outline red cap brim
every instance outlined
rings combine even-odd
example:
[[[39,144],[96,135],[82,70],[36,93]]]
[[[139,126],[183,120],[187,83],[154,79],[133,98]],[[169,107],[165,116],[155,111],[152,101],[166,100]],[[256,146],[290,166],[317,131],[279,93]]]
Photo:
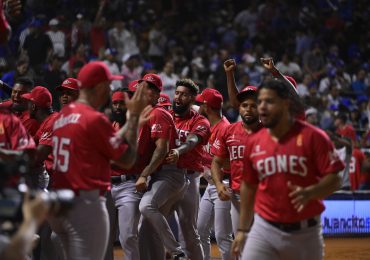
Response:
[[[124,79],[124,76],[120,75],[111,75],[110,80],[120,80]]]
[[[21,97],[24,99],[31,100],[32,102],[32,97],[31,93],[25,93],[27,94],[23,94]]]
[[[200,94],[198,94],[195,99],[195,101],[202,103],[204,103],[205,100],[204,99],[202,95]]]

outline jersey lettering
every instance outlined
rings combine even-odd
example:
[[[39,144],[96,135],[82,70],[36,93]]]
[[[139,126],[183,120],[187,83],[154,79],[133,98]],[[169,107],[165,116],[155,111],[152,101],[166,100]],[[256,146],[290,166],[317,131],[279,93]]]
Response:
[[[245,158],[244,157],[244,153],[245,147],[244,145],[240,145],[238,146],[229,146],[228,149],[230,157],[230,161],[241,159]]]
[[[353,156],[352,155],[349,167],[349,172],[350,174],[354,174],[356,171],[356,158]]]
[[[294,155],[275,155],[277,156],[272,156],[261,159],[256,162],[256,167],[259,174],[260,180],[266,177],[274,174],[278,172],[281,173],[289,173],[295,175],[299,175],[305,177],[307,174],[308,169],[306,164],[307,158]]]
[[[176,129],[180,140],[183,142],[187,141],[186,140],[187,135],[188,136],[190,131],[186,130]]]

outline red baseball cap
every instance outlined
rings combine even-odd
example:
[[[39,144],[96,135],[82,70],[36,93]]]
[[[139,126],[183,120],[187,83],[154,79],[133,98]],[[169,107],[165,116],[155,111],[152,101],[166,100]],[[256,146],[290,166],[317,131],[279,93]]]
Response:
[[[119,91],[117,91],[113,93],[112,96],[112,102],[117,101],[123,101],[125,100],[125,96],[123,92]]]
[[[248,93],[255,94],[257,91],[257,87],[255,86],[247,86],[241,90],[237,95],[238,96],[236,96],[239,101],[244,97],[246,93]]]
[[[146,74],[142,79],[138,81],[139,83],[143,81],[145,81],[149,83],[151,83],[157,87],[161,92],[162,90],[162,82],[160,76],[156,74]]]
[[[286,75],[284,75],[286,78],[287,79],[293,84],[295,88],[297,88],[297,84],[294,78],[290,76]]]
[[[124,77],[120,75],[112,75],[107,66],[104,62],[97,61],[93,61],[83,66],[78,74],[77,80],[78,79],[81,83],[81,88],[88,88],[93,87],[98,84],[102,82],[109,81],[118,80],[122,80]]]
[[[159,98],[158,101],[158,105],[161,106],[168,106],[172,105],[170,101],[170,99],[168,95],[164,93],[161,93]]]
[[[197,95],[195,100],[198,102],[207,104],[207,106],[208,106],[215,109],[219,109],[222,107],[223,97],[220,92],[214,89],[206,88],[201,93]]]
[[[139,80],[133,80],[135,81],[131,81],[128,85],[128,87],[129,91],[134,92],[136,91],[138,86]]]
[[[48,89],[44,87],[40,86],[35,86],[37,87],[33,88],[31,92],[22,95],[22,98],[32,101],[37,107],[44,108],[48,108],[52,106],[52,96]]]
[[[77,79],[73,78],[68,78],[64,80],[60,86],[56,87],[56,90],[62,90],[63,88],[68,89],[79,91],[79,89],[81,84]]]

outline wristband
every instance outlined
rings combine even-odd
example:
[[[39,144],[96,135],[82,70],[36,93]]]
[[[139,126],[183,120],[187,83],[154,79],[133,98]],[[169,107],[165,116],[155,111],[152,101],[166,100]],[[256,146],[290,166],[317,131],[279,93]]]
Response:
[[[251,230],[250,229],[246,229],[238,228],[237,231],[240,232],[247,233]]]

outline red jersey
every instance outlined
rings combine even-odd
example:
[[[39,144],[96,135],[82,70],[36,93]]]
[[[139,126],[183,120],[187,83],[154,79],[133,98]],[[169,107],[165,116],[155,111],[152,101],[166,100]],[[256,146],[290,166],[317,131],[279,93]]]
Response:
[[[139,131],[138,141],[137,156],[137,160],[132,168],[127,170],[122,170],[122,172],[117,174],[117,171],[111,173],[115,175],[124,174],[140,174],[149,163],[156,148],[156,140],[161,138],[169,140],[169,149],[172,149],[176,147],[177,134],[173,119],[170,113],[161,107],[159,106],[155,106],[150,113],[150,118],[143,126]]]
[[[349,168],[349,173],[351,188],[351,190],[358,190],[360,185],[361,171],[361,166],[363,162],[366,158],[365,159],[365,154],[360,150],[356,148],[355,148],[352,153],[351,160]]]
[[[115,135],[115,131],[112,126],[107,117],[86,104],[75,102],[63,107],[55,121],[53,128],[53,173],[54,171],[53,187],[57,189],[65,188],[75,190],[93,190],[97,189],[104,191],[110,189],[110,160],[118,160],[128,147],[121,138]]]
[[[28,111],[18,112],[19,111],[14,111],[12,110],[12,106],[13,104],[11,100],[8,100],[1,103],[0,104],[0,108],[5,108],[11,110],[21,121],[23,125],[28,132],[32,137],[34,137],[36,133],[40,126],[40,125],[36,119],[30,118],[30,115]]]
[[[223,118],[209,129],[211,134],[208,140],[208,144],[202,147],[205,149],[205,154],[203,158],[203,165],[209,169],[211,168],[211,166],[213,155],[212,150],[212,146],[215,145],[217,146],[218,144],[217,136],[221,135],[219,134],[223,132],[224,132],[226,128],[230,125],[230,123],[225,117],[221,117]]]
[[[356,138],[356,133],[352,125],[348,124],[346,124],[346,125],[339,129],[337,129],[336,133],[342,136],[349,138],[354,142],[355,142]]]
[[[34,138],[36,143],[39,145],[44,145],[52,147],[53,146],[52,142],[53,128],[54,123],[56,119],[59,114],[58,112],[54,112],[48,116],[41,124],[40,127],[36,133]],[[48,157],[45,161],[45,167],[48,172],[51,173],[52,169],[53,161],[53,157],[50,153]]]
[[[230,186],[233,191],[240,192],[240,187],[242,179],[243,161],[245,149],[245,143],[248,138],[252,135],[257,132],[261,129],[262,125],[261,124],[256,132],[252,132],[248,133],[244,127],[242,121],[231,124],[223,132],[219,132],[219,134],[211,149],[212,154],[222,158],[226,158],[230,160],[231,184]]]
[[[326,134],[321,130],[313,126],[302,121],[297,120],[285,136],[278,141],[274,140],[271,136],[268,129],[264,128],[247,140],[245,151],[243,179],[247,182],[253,184],[258,184],[255,201],[255,212],[267,220],[284,223],[290,223],[313,217],[321,213],[325,208],[321,200],[311,200],[301,212],[297,213],[288,195],[291,191],[287,185],[288,180],[295,185],[305,187],[316,184],[327,174],[336,173],[344,169],[344,164],[339,158],[335,151],[332,143]]]
[[[23,125],[17,117],[9,111],[4,110],[0,110],[0,148],[5,149],[12,150],[16,150],[35,149],[35,143],[31,136],[27,132]]]
[[[203,158],[205,155],[202,145],[207,144],[210,133],[210,124],[208,120],[197,112],[193,110],[188,114],[183,117],[174,116],[176,129],[181,143],[185,142],[188,135],[190,134],[194,134],[201,138],[202,138],[202,142],[198,144],[190,151],[180,156],[178,163],[178,167],[194,171],[201,172],[203,171]]]

